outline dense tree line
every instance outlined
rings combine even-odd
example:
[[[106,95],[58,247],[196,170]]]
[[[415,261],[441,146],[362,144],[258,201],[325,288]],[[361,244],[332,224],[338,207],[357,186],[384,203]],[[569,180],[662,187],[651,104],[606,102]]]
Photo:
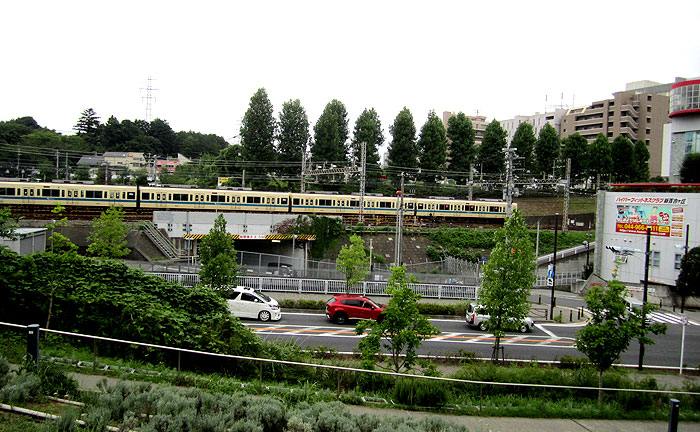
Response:
[[[357,118],[351,131],[347,108],[339,99],[329,101],[314,126],[310,124],[306,111],[299,99],[284,102],[277,117],[266,90],[260,87],[252,96],[239,130],[240,144],[229,144],[222,137],[194,132],[174,132],[165,120],[119,120],[111,115],[104,124],[91,107],[81,113],[75,125],[76,135],[65,136],[40,126],[30,116],[0,123],[0,167],[6,176],[30,176],[17,169],[18,152],[22,167],[44,181],[67,175],[63,165],[73,165],[81,155],[106,151],[141,152],[162,157],[182,154],[192,159],[192,163],[179,167],[176,173],[163,173],[160,183],[184,183],[205,187],[216,186],[218,177],[227,177],[229,186],[244,186],[269,190],[299,190],[303,157],[309,161],[308,169],[359,166],[362,144],[366,146],[366,176],[368,191],[393,195],[403,171],[413,193],[467,196],[465,186],[473,168],[480,178],[504,181],[507,133],[497,120],[487,125],[480,145],[476,145],[476,134],[471,120],[463,112],[450,117],[446,125],[432,110],[419,130],[410,109],[400,111],[389,126],[387,167],[381,167],[379,152],[385,141],[381,120],[375,108],[365,108]],[[521,123],[509,145],[516,149],[515,174],[521,178],[566,177],[566,160],[571,159],[572,184],[584,184],[591,188],[598,181],[639,182],[649,179],[649,153],[644,142],[633,143],[620,135],[611,143],[603,134],[590,144],[578,133],[561,140],[552,125],[546,124],[536,137],[531,124]],[[330,177],[306,176],[311,189],[335,190],[342,193],[356,192],[360,174],[356,171],[350,175],[337,175]],[[85,177],[87,173],[73,169],[69,176]],[[448,192],[447,180],[457,186]],[[125,173],[122,181],[134,179]]]

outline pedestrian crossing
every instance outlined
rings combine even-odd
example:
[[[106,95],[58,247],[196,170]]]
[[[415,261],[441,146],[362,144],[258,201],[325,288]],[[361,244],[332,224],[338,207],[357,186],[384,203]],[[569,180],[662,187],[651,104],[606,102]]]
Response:
[[[681,316],[671,313],[664,312],[660,312],[656,311],[649,314],[648,318],[656,322],[674,325],[681,325]],[[694,320],[688,319],[688,325],[700,326],[700,322]],[[585,312],[590,315],[590,311],[584,307]]]

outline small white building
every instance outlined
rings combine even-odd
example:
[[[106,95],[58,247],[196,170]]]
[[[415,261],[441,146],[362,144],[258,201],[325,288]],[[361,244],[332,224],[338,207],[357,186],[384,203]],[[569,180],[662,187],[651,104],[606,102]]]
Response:
[[[651,293],[661,298],[668,296],[668,288],[674,286],[679,275],[681,263],[685,250],[686,240],[689,249],[700,245],[700,194],[676,192],[613,192],[599,191],[598,196],[597,223],[595,261],[595,273],[605,280],[616,279],[626,284],[631,290],[640,290],[644,282],[647,228],[651,229],[648,281]],[[689,225],[691,228],[687,239]]]
[[[14,230],[15,239],[0,237],[0,243],[15,252],[21,255],[26,255],[41,251],[45,251],[46,247],[46,240],[47,228],[18,228]]]

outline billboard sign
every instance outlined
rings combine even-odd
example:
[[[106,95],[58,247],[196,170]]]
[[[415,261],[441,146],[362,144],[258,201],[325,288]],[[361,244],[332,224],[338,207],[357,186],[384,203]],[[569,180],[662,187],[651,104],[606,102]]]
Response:
[[[651,228],[651,235],[663,237],[683,237],[684,217],[684,207],[687,202],[687,198],[671,197],[627,196],[617,196],[616,201],[616,232],[632,234],[646,234],[647,228]]]

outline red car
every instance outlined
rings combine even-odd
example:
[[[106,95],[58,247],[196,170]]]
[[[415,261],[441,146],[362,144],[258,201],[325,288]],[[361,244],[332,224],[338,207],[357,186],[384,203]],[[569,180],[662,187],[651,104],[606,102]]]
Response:
[[[365,320],[370,319],[380,322],[383,318],[382,313],[386,306],[375,302],[366,297],[360,295],[346,294],[338,294],[327,301],[326,310],[326,316],[331,320],[339,324],[344,324],[350,319],[361,319]]]

